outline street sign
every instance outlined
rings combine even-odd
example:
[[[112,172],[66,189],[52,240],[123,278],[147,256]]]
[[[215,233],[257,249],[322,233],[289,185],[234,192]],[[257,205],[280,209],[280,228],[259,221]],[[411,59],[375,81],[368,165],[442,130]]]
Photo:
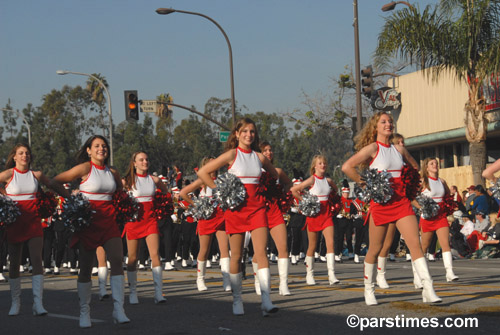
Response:
[[[157,104],[156,100],[142,100],[140,107],[142,112],[145,113],[156,113],[157,109]]]
[[[230,134],[232,132],[228,131],[219,131],[219,141],[222,142],[227,142]]]

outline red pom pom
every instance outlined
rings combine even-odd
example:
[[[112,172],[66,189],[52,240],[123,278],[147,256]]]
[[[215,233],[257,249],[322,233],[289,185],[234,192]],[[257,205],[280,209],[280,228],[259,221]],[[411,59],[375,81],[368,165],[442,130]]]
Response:
[[[442,202],[439,203],[440,207],[440,212],[447,216],[453,214],[453,213],[458,206],[457,202],[453,200],[453,196],[452,196],[448,194],[443,197]]]
[[[142,215],[141,211],[141,207],[137,200],[130,195],[124,190],[114,192],[112,201],[116,211],[116,220],[118,224],[123,224],[135,221]]]
[[[282,213],[287,213],[290,209],[294,201],[294,198],[291,192],[292,191],[290,191],[285,194],[283,192],[282,195],[280,199],[278,201],[278,205]]]
[[[264,196],[270,201],[276,201],[281,198],[283,194],[283,190],[282,186],[277,183],[277,179],[273,177],[267,172],[262,172],[259,182],[259,189],[258,193]]]
[[[55,194],[51,192],[47,192],[39,191],[36,196],[38,201],[36,207],[37,205],[37,210],[39,214],[42,219],[46,219],[52,216],[56,211],[59,202]]]
[[[334,216],[338,214],[342,208],[342,205],[341,198],[336,192],[332,192],[329,194],[328,203],[329,209],[331,214]]]
[[[161,190],[157,189],[155,195],[153,199],[153,211],[152,215],[158,220],[160,220],[168,216],[170,216],[174,213],[174,209],[172,197],[170,193],[162,193]]]
[[[414,200],[419,193],[421,186],[421,180],[419,172],[416,169],[409,165],[404,165],[401,174],[401,179],[403,184],[405,188],[405,192],[406,196],[409,200]]]

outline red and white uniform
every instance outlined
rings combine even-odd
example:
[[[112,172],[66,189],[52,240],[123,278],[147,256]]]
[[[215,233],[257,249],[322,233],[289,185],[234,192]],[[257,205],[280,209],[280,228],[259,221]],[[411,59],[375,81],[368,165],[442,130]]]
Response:
[[[258,193],[259,182],[261,174],[262,164],[257,154],[253,150],[248,151],[238,147],[236,150],[236,156],[234,161],[227,171],[235,175],[240,178],[247,192],[247,197],[241,205],[236,210],[225,210],[225,217],[226,231],[228,234],[243,233],[262,227],[268,227],[268,223],[266,211],[265,197]]]
[[[152,177],[148,174],[142,175],[136,173],[135,186],[131,189],[132,195],[136,198],[140,205],[140,214],[138,220],[134,222],[130,222],[126,223],[122,236],[126,234],[128,240],[135,240],[154,234],[159,234],[158,225],[157,220],[153,214],[153,199],[156,190],[156,186]]]
[[[328,200],[331,189],[330,185],[326,177],[321,178],[315,175],[314,176],[314,182],[313,186],[309,189],[309,193],[317,196],[320,202],[320,212],[316,216],[312,217],[306,217],[306,224],[304,230],[307,226],[308,231],[313,232],[321,231],[326,228],[333,225],[332,215],[328,205]]]
[[[88,198],[92,209],[95,213],[92,214],[92,223],[88,228],[74,234],[71,246],[75,246],[78,241],[82,242],[86,249],[94,249],[102,245],[110,239],[116,237],[120,237],[120,232],[116,220],[115,209],[112,203],[112,196],[116,189],[116,182],[111,170],[106,166],[98,166],[90,161],[91,168],[89,174],[80,184],[80,191],[84,196]]]
[[[375,225],[382,225],[396,221],[407,216],[414,215],[414,213],[409,200],[405,194],[404,186],[401,180],[401,173],[404,163],[402,155],[399,152],[393,145],[386,145],[377,141],[378,150],[376,155],[370,164],[370,168],[375,168],[380,172],[386,169],[392,176],[391,180],[394,193],[390,201],[385,204],[381,204],[371,201],[369,213],[372,215]]]
[[[20,211],[21,215],[19,215],[14,223],[6,227],[7,239],[8,243],[18,243],[23,242],[35,237],[43,237],[43,228],[41,222],[41,218],[38,213],[37,206],[38,201],[36,195],[39,185],[38,181],[31,170],[21,171],[14,167],[11,179],[5,187],[6,195],[18,204],[16,205]]]
[[[198,225],[197,227],[199,235],[209,235],[217,232],[218,231],[225,231],[224,216],[224,212],[218,205],[214,210],[211,218],[206,220],[202,219],[198,220]],[[199,196],[201,198],[213,198],[213,189],[207,186],[201,189]]]
[[[429,176],[428,179],[429,184],[429,188],[423,189],[422,194],[433,199],[438,204],[442,202],[444,196],[446,191],[441,179],[437,178],[433,178]],[[423,232],[430,232],[438,230],[440,228],[449,226],[445,212],[440,210],[438,215],[435,217],[427,220],[422,217],[420,219],[419,224]]]

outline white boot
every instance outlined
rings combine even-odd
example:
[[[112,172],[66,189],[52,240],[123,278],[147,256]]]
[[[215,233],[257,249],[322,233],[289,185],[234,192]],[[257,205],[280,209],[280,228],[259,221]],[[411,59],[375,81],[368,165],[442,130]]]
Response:
[[[433,282],[428,269],[427,263],[424,256],[414,261],[415,268],[419,276],[422,280],[423,289],[422,294],[423,302],[438,303],[442,301],[436,294],[433,287]]]
[[[329,280],[329,284],[332,285],[336,284],[340,282],[341,281],[337,279],[335,275],[334,266],[335,261],[334,260],[334,253],[330,253],[326,254],[327,263],[327,267]]]
[[[359,264],[360,262],[359,256],[360,255],[356,254],[354,256],[354,263]]]
[[[205,291],[208,289],[205,284],[206,263],[206,261],[199,261],[198,259],[197,266],[197,285],[198,291]]]
[[[316,285],[316,283],[314,277],[314,257],[310,256],[306,256],[305,258],[306,270],[306,281],[307,285]]]
[[[46,315],[48,312],[44,309],[43,304],[43,285],[44,279],[43,275],[35,275],[33,276],[32,277],[32,284],[33,300],[34,300],[32,309],[33,315],[37,316]]]
[[[256,263],[252,262],[253,271],[255,288],[256,294],[260,296],[261,294],[261,289],[258,274],[257,276],[258,270],[258,263]]]
[[[126,316],[123,308],[124,300],[124,275],[117,275],[110,277],[111,288],[113,301],[113,305],[114,309],[112,314],[114,323],[127,323],[131,320]]]
[[[90,308],[91,292],[92,282],[90,281],[86,283],[77,282],[78,295],[79,299],[80,311],[80,317],[79,324],[80,328],[91,328]]]
[[[288,258],[278,258],[278,269],[280,281],[279,290],[279,294],[285,296],[291,295],[291,294],[288,287],[288,278],[289,262]]]
[[[220,259],[220,263],[221,271],[223,279],[223,285],[224,291],[231,291],[231,283],[229,277],[230,259],[231,258],[227,257],[226,258],[222,258]]]
[[[109,297],[106,290],[106,285],[108,272],[108,268],[106,266],[104,267],[99,267],[98,270],[98,274],[99,294],[99,300],[103,301],[102,300]]]
[[[377,305],[378,303],[375,296],[375,287],[374,272],[376,266],[375,264],[371,264],[364,262],[364,285],[365,287],[364,292],[365,302],[367,306]]]
[[[386,264],[387,258],[385,257],[378,257],[377,272],[377,276],[376,281],[378,286],[383,289],[388,289],[389,287],[385,277],[386,269]]]
[[[13,279],[11,278],[9,279],[11,296],[11,307],[8,315],[10,316],[14,316],[18,315],[20,311],[21,301],[20,299],[21,293],[20,277]]]
[[[129,303],[132,304],[137,304],[139,303],[137,295],[137,271],[127,271],[127,276],[129,288]]]
[[[451,252],[447,251],[448,252],[443,252],[442,257],[445,269],[446,269],[446,278],[447,282],[455,281],[459,279],[459,277],[454,274],[452,263],[452,256]]]
[[[242,298],[241,296],[242,292],[242,274],[241,272],[237,274],[231,274],[230,272],[230,280],[233,298],[233,314],[236,315],[244,315],[244,310]]]
[[[268,316],[269,313],[276,313],[279,308],[272,304],[270,296],[271,287],[270,282],[271,277],[269,268],[258,269],[258,275],[261,288],[261,297],[262,301],[261,308],[263,316]]]
[[[166,302],[166,300],[163,296],[162,290],[163,288],[162,272],[162,268],[161,266],[157,266],[157,267],[152,268],[153,280],[154,284],[155,294],[154,300],[156,304]]]
[[[422,281],[418,274],[416,269],[415,266],[414,262],[412,260],[411,265],[412,263],[412,268],[414,279],[413,281],[415,289],[421,289],[423,288]]]

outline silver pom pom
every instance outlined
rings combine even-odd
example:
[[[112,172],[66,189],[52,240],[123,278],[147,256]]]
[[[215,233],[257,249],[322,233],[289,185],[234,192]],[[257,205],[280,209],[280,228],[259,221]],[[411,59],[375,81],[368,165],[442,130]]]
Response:
[[[207,220],[211,218],[217,205],[214,199],[209,197],[194,197],[192,198],[194,205],[189,208],[184,214],[191,216],[197,220]]]
[[[67,228],[72,232],[78,232],[85,228],[89,227],[92,221],[92,214],[96,212],[91,209],[89,200],[80,193],[76,193],[78,194],[73,195],[64,202],[62,211],[61,215],[61,219],[64,223]]]
[[[421,207],[420,210],[422,218],[428,220],[432,218],[437,216],[439,213],[440,207],[438,203],[437,203],[431,198],[421,194],[422,195],[416,196],[416,200]]]
[[[232,210],[238,207],[245,199],[247,194],[244,186],[240,179],[236,176],[228,172],[226,172],[218,177],[215,181],[216,187],[213,191],[214,198],[223,210],[227,210],[228,209]]]
[[[500,200],[500,177],[493,186],[488,189],[492,192],[492,196]]]
[[[15,222],[18,216],[21,214],[14,201],[10,198],[6,196],[4,196],[0,194],[0,227],[3,226],[7,226]]]
[[[388,202],[392,197],[393,193],[392,184],[390,180],[393,176],[386,170],[380,171],[380,172],[376,169],[367,169],[360,173],[362,179],[366,185],[364,189],[357,185],[355,187],[355,193],[359,198],[361,200],[365,202],[372,200],[377,203],[384,204]]]
[[[302,195],[302,199],[299,203],[298,207],[300,212],[304,215],[309,217],[313,217],[317,215],[320,211],[320,202],[317,196],[309,193],[310,192],[306,192]]]

